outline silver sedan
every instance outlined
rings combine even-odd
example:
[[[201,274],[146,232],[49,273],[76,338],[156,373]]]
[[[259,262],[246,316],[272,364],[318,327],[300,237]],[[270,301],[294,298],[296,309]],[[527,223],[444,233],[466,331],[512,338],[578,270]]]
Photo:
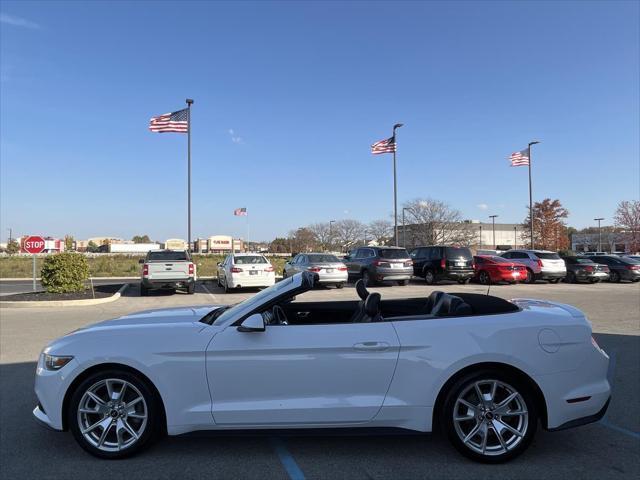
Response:
[[[318,273],[320,284],[332,284],[341,289],[348,280],[348,274],[346,265],[338,259],[335,255],[323,253],[305,253],[297,255],[285,264],[282,274],[284,278],[294,275],[299,272],[308,271]]]

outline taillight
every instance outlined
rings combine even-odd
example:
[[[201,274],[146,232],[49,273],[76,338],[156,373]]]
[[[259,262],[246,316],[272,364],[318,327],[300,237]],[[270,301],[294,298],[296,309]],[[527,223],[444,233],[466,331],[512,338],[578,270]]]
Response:
[[[594,269],[593,266],[587,266],[583,268],[585,269],[584,270],[588,272],[593,272]]]
[[[270,266],[266,267],[264,271],[267,272],[274,272],[275,270],[273,266],[272,265],[268,265]]]
[[[630,270],[638,270],[640,269],[640,265],[630,265],[626,267]]]
[[[321,268],[319,267],[308,267],[307,270],[313,272],[320,272],[321,270]]]
[[[391,267],[390,263],[386,261],[377,260],[373,262],[374,267],[375,266],[377,266],[385,268],[389,268]]]
[[[189,276],[193,276],[195,271],[195,265],[193,263],[189,263],[188,268],[188,272]]]
[[[243,272],[243,269],[238,267],[232,267],[230,270],[231,273],[239,273]]]
[[[538,259],[537,262],[537,264],[541,269],[543,266],[542,260]]]
[[[342,267],[338,267],[337,270],[340,271],[347,271],[347,267],[345,266],[340,266]]]
[[[142,275],[144,276],[148,276],[149,274],[149,269],[147,264],[144,264],[143,266]]]
[[[442,260],[441,258],[440,267],[443,269],[447,268],[446,267],[446,260],[444,257]]]
[[[404,262],[404,265],[405,267],[409,267],[413,266],[413,260],[408,260]]]

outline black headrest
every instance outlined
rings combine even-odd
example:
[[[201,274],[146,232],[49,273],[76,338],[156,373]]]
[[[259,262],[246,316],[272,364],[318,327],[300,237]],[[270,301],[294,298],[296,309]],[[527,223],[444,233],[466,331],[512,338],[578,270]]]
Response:
[[[463,315],[471,314],[472,310],[470,306],[459,297],[448,294],[443,294],[438,302],[433,309],[431,313],[438,316]]]
[[[363,281],[361,280],[363,279],[359,279],[355,284],[355,288],[358,295],[362,300],[366,300],[369,295],[369,293],[365,286]]]
[[[378,293],[370,293],[366,300],[364,304],[365,312],[369,317],[373,317],[377,316],[380,312],[380,307],[381,295]]]
[[[444,293],[445,292],[439,291],[433,291],[429,296],[425,305],[424,309],[424,313],[430,314],[432,310],[433,310],[435,306],[439,301]]]

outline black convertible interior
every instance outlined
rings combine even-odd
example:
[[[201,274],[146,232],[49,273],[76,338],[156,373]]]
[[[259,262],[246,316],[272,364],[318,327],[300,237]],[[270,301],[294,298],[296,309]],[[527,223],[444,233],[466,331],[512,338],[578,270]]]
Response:
[[[360,300],[323,302],[281,302],[262,312],[266,325],[296,325],[379,322],[386,321],[415,320],[417,315],[426,320],[445,317],[476,316],[498,314],[514,312],[520,310],[517,306],[501,298],[487,295],[470,293],[456,293],[450,294],[435,290],[426,298],[392,299],[382,301],[380,293],[369,293],[360,279],[355,286]]]

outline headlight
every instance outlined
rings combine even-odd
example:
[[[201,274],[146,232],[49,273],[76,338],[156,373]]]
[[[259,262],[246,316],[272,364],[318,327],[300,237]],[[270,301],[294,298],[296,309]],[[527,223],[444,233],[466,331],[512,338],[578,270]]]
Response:
[[[45,369],[53,371],[61,369],[74,358],[71,356],[57,356],[46,354],[44,354],[44,365]]]

